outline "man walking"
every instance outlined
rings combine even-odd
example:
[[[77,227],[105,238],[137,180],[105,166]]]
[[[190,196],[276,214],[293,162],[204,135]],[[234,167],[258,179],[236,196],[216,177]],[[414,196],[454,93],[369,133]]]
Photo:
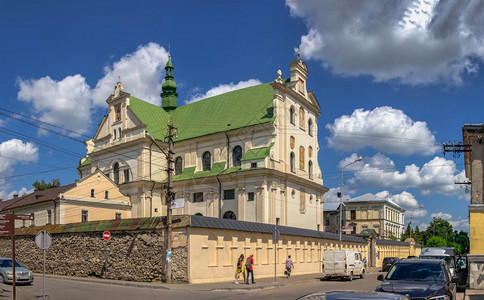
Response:
[[[252,253],[247,259],[245,265],[245,266],[247,273],[246,280],[246,284],[249,284],[249,275],[251,275],[252,283],[253,284],[255,284],[254,278],[253,267],[254,262],[253,255]]]

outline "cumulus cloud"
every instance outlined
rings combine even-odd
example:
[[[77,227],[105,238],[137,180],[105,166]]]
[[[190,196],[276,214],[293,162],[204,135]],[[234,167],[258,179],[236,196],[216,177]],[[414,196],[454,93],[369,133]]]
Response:
[[[97,108],[106,106],[105,100],[112,92],[117,81],[121,79],[126,91],[137,97],[149,102],[159,105],[161,101],[160,95],[163,76],[163,69],[168,58],[168,53],[164,48],[154,42],[139,46],[135,52],[126,55],[119,60],[104,68],[104,76],[99,80],[94,88],[90,87],[83,76],[79,74],[68,76],[61,80],[55,80],[48,76],[37,79],[18,79],[17,83],[19,87],[18,99],[32,104],[34,118],[38,119],[81,134],[89,133],[89,126],[92,122],[90,113]]]
[[[16,190],[8,192],[1,190],[0,191],[0,199],[8,200],[13,199],[14,194],[15,195],[17,195],[20,197],[26,194],[29,194],[33,192],[34,190],[34,188],[30,189],[28,189],[24,187],[23,186],[20,190]]]
[[[435,157],[421,167],[414,164],[405,166],[403,171],[396,170],[394,162],[383,154],[379,153],[371,157],[365,157],[362,164],[353,164],[354,174],[353,182],[360,188],[391,188],[395,190],[403,190],[411,188],[418,189],[422,194],[427,195],[433,192],[445,195],[454,195],[459,196],[463,194],[464,190],[454,183],[465,181],[465,171],[458,171],[454,161],[439,157]],[[356,158],[356,153],[351,156]]]
[[[447,213],[440,212],[438,213],[433,213],[430,215],[433,220],[434,216],[436,218],[440,218],[448,221],[452,219],[452,215],[451,215]]]
[[[355,151],[366,147],[370,147],[382,152],[406,155],[416,154],[429,155],[435,154],[439,147],[436,142],[435,138],[427,126],[426,122],[418,121],[414,121],[402,111],[388,106],[378,107],[371,111],[367,111],[362,109],[356,109],[351,116],[344,115],[337,119],[331,124],[326,125],[331,134],[328,140],[328,145],[331,147],[348,151]]]
[[[484,26],[482,21],[484,17],[484,2],[477,0],[464,1],[406,0],[391,3],[383,0],[353,1],[349,0],[331,0],[327,1],[311,0],[304,1],[286,0],[292,15],[304,19],[309,32],[301,38],[301,52],[303,57],[321,61],[322,65],[335,73],[347,76],[370,75],[377,81],[397,80],[403,83],[412,85],[433,83],[444,81],[455,84],[461,84],[463,75],[477,72],[479,63],[484,59]]]
[[[258,85],[263,83],[257,79],[250,79],[246,81],[241,81],[237,83],[222,84],[213,88],[212,88],[205,93],[199,93],[197,88],[193,91],[195,92],[185,103],[187,104],[195,102],[200,100],[218,95],[229,92],[235,90],[242,89],[248,87]]]
[[[469,230],[469,221],[470,220],[466,219],[453,220],[453,216],[451,214],[442,212],[437,212],[439,213],[433,213],[429,216],[433,219],[435,217],[437,218],[441,218],[447,221],[452,225],[454,230],[463,230],[468,232]]]

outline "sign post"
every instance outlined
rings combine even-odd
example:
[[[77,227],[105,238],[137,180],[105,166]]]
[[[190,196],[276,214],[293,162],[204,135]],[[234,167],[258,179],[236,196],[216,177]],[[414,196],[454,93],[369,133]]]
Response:
[[[111,238],[111,235],[109,231],[104,231],[103,234],[103,238],[105,241],[105,268],[104,277],[106,280],[107,276],[107,246],[108,240],[112,239]]]
[[[43,291],[42,298],[45,299],[45,275],[46,255],[46,250],[50,247],[52,243],[52,239],[50,234],[47,231],[43,230],[38,233],[37,234],[35,240],[36,244],[39,248],[43,250]]]

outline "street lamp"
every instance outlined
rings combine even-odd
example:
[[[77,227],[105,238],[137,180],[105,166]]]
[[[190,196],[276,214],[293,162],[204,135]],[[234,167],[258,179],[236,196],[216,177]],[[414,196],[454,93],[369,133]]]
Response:
[[[358,158],[351,162],[345,165],[341,168],[341,179],[339,196],[340,200],[339,211],[339,236],[339,248],[341,251],[342,241],[341,243],[342,237],[342,207],[343,203],[342,201],[343,181],[343,172],[344,168],[348,167],[348,166],[357,162],[362,161],[362,157],[358,157]]]
[[[409,229],[410,236],[409,237],[411,240],[412,236],[412,230],[411,226],[414,212],[413,210],[410,214]],[[419,206],[418,206],[416,210],[418,211],[418,210],[423,208],[425,206],[421,205]]]

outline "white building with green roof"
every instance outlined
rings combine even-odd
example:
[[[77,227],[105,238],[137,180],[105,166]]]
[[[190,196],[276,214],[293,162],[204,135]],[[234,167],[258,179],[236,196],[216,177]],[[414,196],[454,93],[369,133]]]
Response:
[[[174,166],[173,187],[178,208],[173,209],[173,214],[193,214],[273,224],[278,220],[281,225],[313,229],[323,226],[323,194],[328,190],[323,185],[322,174],[318,161],[317,118],[320,114],[320,106],[314,94],[306,89],[308,71],[305,63],[299,58],[290,63],[290,78],[283,80],[279,69],[276,79],[272,82],[233,91],[181,106],[177,105],[177,93],[173,73],[174,68],[170,57],[165,68],[166,74],[161,93],[162,103],[160,107],[139,99],[124,91],[122,84],[118,82],[112,95],[107,98],[108,112],[101,121],[93,138],[85,142],[87,150],[87,157],[82,159],[78,169],[81,179],[99,169],[116,183],[124,194],[130,197],[133,217],[166,216],[165,196],[167,162],[165,156],[158,148],[167,149],[167,128],[169,123],[177,129],[174,139]]]

